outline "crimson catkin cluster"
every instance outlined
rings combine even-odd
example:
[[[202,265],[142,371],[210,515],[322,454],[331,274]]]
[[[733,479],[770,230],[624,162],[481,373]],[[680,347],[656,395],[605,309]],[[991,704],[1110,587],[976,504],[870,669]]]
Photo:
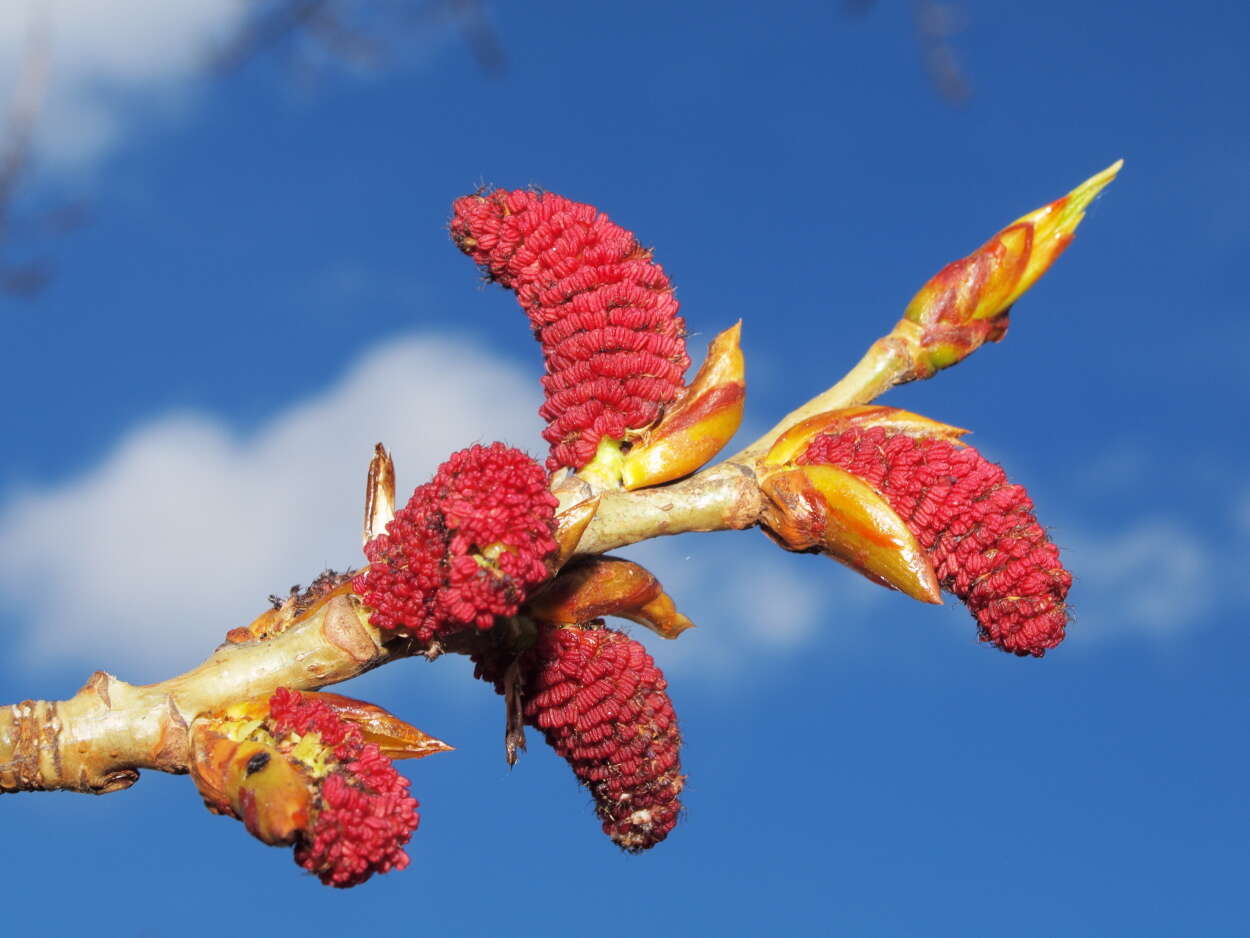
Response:
[[[963,600],[979,623],[982,639],[1017,655],[1041,656],[1063,640],[1068,616],[1064,603],[1073,578],[1060,562],[1059,551],[1034,517],[1033,504],[1024,488],[1009,482],[1001,468],[985,459],[972,447],[932,438],[917,438],[879,426],[868,430],[855,429],[816,437],[799,462],[833,465],[860,477],[881,492],[927,552],[942,587]]]
[[[419,824],[418,802],[408,794],[409,783],[374,744],[365,743],[361,728],[340,718],[325,703],[281,687],[270,697],[269,729],[276,738],[317,734],[323,747],[331,751],[328,774],[320,781],[312,830],[296,845],[295,860],[300,866],[318,875],[324,884],[345,888],[362,883],[374,874],[404,869],[410,860],[403,848]]]
[[[623,439],[627,430],[647,428],[680,393],[689,363],[684,340],[684,326],[669,278],[633,235],[593,207],[549,193],[497,190],[455,200],[450,228],[453,239],[494,280],[515,291],[542,347],[547,373],[542,379],[546,400],[539,413],[549,423],[543,437],[551,444],[548,469],[581,468],[594,457],[600,438]]]
[[[680,734],[664,676],[641,644],[618,631],[592,624],[543,629],[534,646],[520,657],[526,723],[541,730],[554,751],[569,763],[576,777],[591,791],[605,834],[630,853],[645,850],[665,839],[677,822],[681,808],[679,797],[686,778],[680,773]],[[477,676],[494,682],[502,692],[502,670],[497,661],[477,656]]]
[[[370,541],[364,551],[371,562],[353,581],[354,588],[372,610],[370,622],[378,628],[405,630],[424,642],[441,633],[471,625],[489,629],[496,617],[515,614],[530,588],[548,578],[546,562],[558,547],[554,539],[556,499],[549,493],[544,469],[521,451],[496,443],[489,446],[474,446],[453,454],[437,471],[432,481],[419,487],[382,534]]]

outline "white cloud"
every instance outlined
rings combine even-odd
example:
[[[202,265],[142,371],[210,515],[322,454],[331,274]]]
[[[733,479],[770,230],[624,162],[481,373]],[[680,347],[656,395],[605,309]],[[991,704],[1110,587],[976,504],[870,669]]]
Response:
[[[1162,636],[1177,633],[1198,623],[1211,606],[1211,594],[1206,584],[1230,558],[1221,555],[1209,540],[1179,521],[1161,518],[1142,521],[1127,530],[1065,538],[1064,561],[1076,578],[1071,597],[1078,619],[1070,634],[1076,642],[1140,633]]]
[[[383,440],[396,455],[401,498],[454,449],[498,438],[540,454],[539,387],[529,370],[456,338],[424,336],[392,342],[371,352],[330,388],[277,414],[253,432],[241,435],[218,417],[172,413],[131,430],[99,465],[61,485],[13,493],[0,507],[0,599],[25,625],[12,653],[23,665],[72,664],[120,671],[129,679],[155,679],[196,662],[231,629],[265,609],[265,596],[307,580],[325,566],[357,565],[363,476],[375,441]],[[721,680],[758,661],[787,657],[814,640],[854,644],[890,599],[888,593],[825,559],[785,554],[755,531],[662,538],[622,551],[650,567],[699,628],[674,642],[645,639],[665,668]],[[1142,634],[1171,635],[1199,623],[1214,601],[1204,584],[1244,563],[1245,543],[1237,551],[1176,519],[1154,518],[1117,532],[1061,533],[1066,562],[1078,578],[1072,597],[1078,616],[1071,638],[1077,643]],[[1246,513],[1250,498],[1243,494],[1232,513]]]
[[[642,543],[619,552],[645,565],[659,578],[680,609],[698,626],[671,642],[642,638],[669,675],[681,672],[716,680],[734,676],[759,661],[793,653],[821,632],[820,641],[847,641],[858,635],[870,608],[887,597],[887,592],[825,558],[785,553],[757,531],[683,535]],[[631,630],[642,635],[640,627]]]
[[[426,336],[390,343],[368,355],[330,389],[279,414],[244,437],[216,418],[194,414],[169,415],[132,430],[96,468],[60,486],[17,494],[0,509],[0,599],[28,622],[18,651],[26,663],[74,663],[120,671],[129,679],[160,677],[200,660],[233,626],[245,624],[266,607],[265,596],[308,580],[324,567],[358,565],[364,477],[374,442],[384,441],[396,456],[400,499],[454,449],[497,438],[540,454],[539,386],[531,372],[457,339]]]
[[[45,98],[35,135],[41,156],[60,166],[82,164],[112,145],[136,110],[175,103],[190,87],[190,80],[202,72],[212,53],[240,25],[250,6],[245,0],[8,0],[0,4],[0,89],[11,87],[32,35],[46,35],[49,72]]]

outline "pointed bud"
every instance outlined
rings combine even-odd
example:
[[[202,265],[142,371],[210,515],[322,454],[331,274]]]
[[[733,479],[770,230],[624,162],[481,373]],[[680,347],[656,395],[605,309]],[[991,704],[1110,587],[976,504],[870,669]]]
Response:
[[[557,578],[527,604],[526,612],[537,620],[560,625],[580,624],[606,616],[621,617],[645,626],[663,637],[672,639],[693,626],[692,622],[679,612],[654,575],[639,565],[625,559],[606,556],[595,556],[581,559],[563,569]]]
[[[625,488],[630,490],[663,483],[692,473],[709,461],[736,433],[743,415],[745,393],[744,362],[739,343],[741,327],[740,322],[718,335],[710,344],[706,360],[692,383],[666,412],[659,424],[643,433],[626,454],[622,467],[622,480]]]
[[[596,496],[577,503],[558,512],[555,517],[556,528],[554,537],[558,546],[558,551],[550,563],[555,569],[559,569],[575,554],[583,534],[598,511],[600,498]]]
[[[857,428],[865,430],[874,427],[882,427],[904,433],[917,438],[934,438],[957,440],[969,431],[933,420],[901,409],[878,405],[862,405],[824,412],[805,419],[786,430],[775,442],[763,460],[764,466],[771,468],[792,464],[817,436]]]
[[[322,703],[338,718],[354,725],[360,729],[365,743],[376,745],[381,754],[392,760],[415,759],[441,752],[452,751],[453,747],[427,734],[378,706],[336,693],[303,691],[300,695],[306,700]]]
[[[1008,312],[1013,303],[1036,282],[1070,243],[1089,203],[1113,180],[1123,164],[1120,160],[1061,198],[1011,223],[970,256],[950,263],[927,283],[908,304],[898,331],[915,334],[921,348],[916,361],[918,377],[927,377],[936,371],[957,363],[986,341],[998,341],[1006,333]]]
[[[395,474],[393,461],[390,454],[381,443],[377,443],[367,476],[363,530],[363,544],[367,545],[372,540],[385,532],[386,527],[394,517],[395,509]]]
[[[877,491],[857,477],[832,466],[805,465],[772,473],[760,485],[766,503],[760,519],[765,531],[784,548],[794,551],[818,551],[834,558],[873,581],[898,590],[920,601],[937,604],[941,602],[936,574],[923,549],[905,523]]]

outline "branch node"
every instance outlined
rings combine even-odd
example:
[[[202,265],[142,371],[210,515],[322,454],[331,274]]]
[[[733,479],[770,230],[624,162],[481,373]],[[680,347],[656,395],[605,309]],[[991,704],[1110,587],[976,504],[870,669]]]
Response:
[[[325,617],[322,624],[322,634],[329,643],[347,654],[354,660],[362,664],[373,660],[382,649],[381,645],[363,624],[351,600],[346,595],[340,595],[333,598],[327,605]]]

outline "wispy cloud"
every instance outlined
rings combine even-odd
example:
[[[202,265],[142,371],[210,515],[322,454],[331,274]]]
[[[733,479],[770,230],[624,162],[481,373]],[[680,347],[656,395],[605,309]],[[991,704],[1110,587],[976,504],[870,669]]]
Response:
[[[740,675],[744,669],[783,660],[811,641],[853,643],[878,604],[889,598],[887,592],[824,558],[785,553],[757,532],[726,532],[718,534],[691,534],[638,544],[622,552],[655,572],[682,611],[699,627],[671,642],[647,642],[656,658],[670,674],[681,672],[717,682]]]
[[[1133,633],[1163,636],[1180,632],[1196,624],[1211,607],[1211,594],[1205,583],[1221,562],[1210,542],[1187,525],[1174,519],[1154,519],[1137,523],[1126,530],[1099,535],[1086,534],[1069,542],[1063,556],[1077,577],[1071,597],[1080,620],[1071,635],[1079,640],[1121,637]]]
[[[424,480],[444,456],[473,442],[500,439],[537,452],[539,387],[528,370],[454,338],[424,337],[393,342],[368,355],[330,389],[279,414],[244,437],[220,419],[198,414],[173,414],[134,429],[96,468],[60,486],[14,494],[0,510],[0,599],[27,623],[17,651],[26,663],[71,663],[122,670],[128,678],[157,677],[198,660],[233,626],[245,623],[265,608],[265,596],[309,579],[324,567],[358,565],[364,473],[375,442],[382,439],[395,454],[401,492]]]
[[[244,0],[37,0],[8,0],[0,5],[0,90],[11,86],[25,47],[33,35],[46,35],[49,60],[49,78],[46,97],[36,129],[36,147],[44,158],[57,165],[81,165],[111,147],[137,113],[179,101],[205,66],[212,51],[242,22],[250,5]]]
[[[1070,599],[1077,620],[1069,633],[1070,644],[1096,646],[1109,640],[1175,639],[1203,626],[1217,624],[1221,607],[1241,603],[1250,592],[1243,572],[1250,560],[1250,490],[1224,494],[1209,482],[1213,474],[1224,479],[1234,472],[1216,452],[1194,452],[1173,457],[1169,469],[1179,491],[1211,491],[1211,500],[1202,504],[1202,518],[1187,513],[1188,502],[1159,491],[1156,459],[1145,440],[1113,439],[1085,465],[1074,467],[1073,478],[1092,509],[1090,517],[1058,523],[1053,531],[1075,580]]]
[[[200,659],[225,633],[263,610],[266,596],[307,580],[324,567],[358,564],[362,477],[374,442],[384,440],[396,455],[402,493],[424,479],[447,453],[474,442],[500,439],[535,451],[539,448],[538,387],[529,370],[455,337],[424,336],[392,342],[375,350],[326,390],[275,415],[254,431],[242,435],[219,417],[188,413],[171,414],[135,428],[96,467],[62,484],[10,493],[0,508],[0,600],[25,625],[11,653],[25,665],[71,664],[120,670],[130,679],[156,678]],[[647,641],[665,667],[717,681],[763,662],[779,663],[815,641],[853,647],[894,597],[826,559],[785,554],[756,532],[727,532],[659,539],[624,551],[652,569],[699,629],[674,642]],[[1073,644],[1179,635],[1202,621],[1217,600],[1207,585],[1213,576],[1235,581],[1250,552],[1250,490],[1232,498],[1229,532],[1203,531],[1173,515],[1147,518],[1120,529],[1094,531],[1067,524],[1057,527],[1066,562],[1075,571]]]

